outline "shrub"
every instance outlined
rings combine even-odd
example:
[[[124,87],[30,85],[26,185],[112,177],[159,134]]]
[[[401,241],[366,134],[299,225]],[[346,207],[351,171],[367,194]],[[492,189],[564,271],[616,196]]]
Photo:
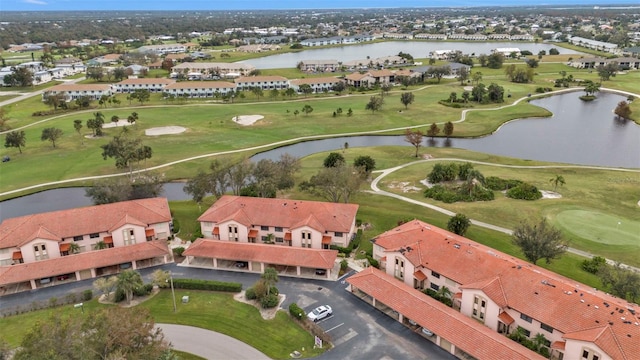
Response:
[[[330,249],[334,250],[338,250],[340,254],[341,253],[345,255],[345,257],[349,257],[351,252],[352,252],[352,249],[348,247],[346,248],[335,245],[331,245],[330,248]]]
[[[188,279],[173,279],[174,287],[183,289],[204,290],[216,291],[229,292],[240,292],[242,289],[242,283],[226,282],[222,282],[210,280]]]
[[[88,289],[84,291],[83,290],[82,297],[84,301],[88,301],[92,299],[93,298],[93,294],[91,289]]]
[[[172,221],[173,226],[172,229],[173,233],[175,234],[180,232],[180,224],[177,218],[173,218]]]
[[[276,286],[272,286],[269,291],[271,295],[277,295],[275,296],[279,295],[279,291],[277,287]]]
[[[149,283],[150,284],[144,284],[143,286],[137,287],[135,290],[134,288],[133,294],[136,296],[145,296],[150,294],[153,288],[153,285]]]
[[[342,272],[346,271],[346,270],[348,267],[348,261],[345,259],[343,259],[340,263],[340,271]]]
[[[304,318],[305,314],[304,310],[297,305],[296,303],[293,303],[289,305],[289,313],[295,318],[301,320]]]
[[[373,256],[367,255],[367,257],[366,257],[371,267],[379,268],[379,262],[372,257]]]
[[[542,198],[542,195],[538,189],[534,186],[530,184],[526,183],[521,184],[508,190],[506,194],[507,197],[516,199],[527,200],[536,200]]]
[[[118,303],[123,301],[126,299],[126,295],[124,291],[122,289],[118,288],[119,289],[116,289],[114,296],[114,302]]]
[[[257,295],[255,290],[252,286],[251,288],[248,288],[245,292],[245,298],[248,300],[253,300],[257,299]]]
[[[596,256],[591,259],[587,260],[584,260],[581,265],[581,266],[583,270],[593,274],[597,274],[597,273],[602,266],[606,264],[606,260],[604,257]]]
[[[262,308],[272,308],[278,305],[279,301],[279,299],[278,295],[273,294],[269,294],[262,298],[261,303]]]
[[[182,256],[182,255],[185,250],[185,248],[183,247],[177,247],[173,249],[173,251],[174,255],[178,256]]]
[[[509,179],[503,179],[496,177],[492,176],[485,179],[485,186],[491,190],[500,191],[507,190],[523,183],[519,180]]]

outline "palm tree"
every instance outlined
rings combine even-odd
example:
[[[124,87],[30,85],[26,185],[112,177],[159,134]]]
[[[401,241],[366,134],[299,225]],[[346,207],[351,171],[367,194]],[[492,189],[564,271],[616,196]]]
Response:
[[[563,185],[566,183],[562,175],[556,175],[555,177],[550,179],[549,182],[553,183],[554,185],[554,191],[556,191],[558,185]]]
[[[535,345],[535,350],[538,351],[539,351],[542,346],[543,345],[544,345],[547,340],[543,334],[539,333],[537,333],[533,340],[533,341]]]
[[[74,242],[75,243],[71,243],[69,247],[69,252],[72,254],[76,254],[80,252],[80,246]]]
[[[107,244],[103,241],[102,240],[97,242],[94,245],[94,249],[97,250],[105,249],[107,248]]]
[[[274,268],[270,267],[269,267],[264,270],[264,272],[261,276],[262,279],[267,288],[267,296],[268,294],[269,296],[271,287],[275,285],[278,281],[278,276],[277,272]]]
[[[124,271],[118,275],[118,283],[117,288],[125,293],[126,299],[129,304],[133,296],[133,291],[143,285],[143,281],[140,275],[137,271],[131,269]]]
[[[452,293],[449,288],[445,286],[442,286],[438,289],[437,294],[441,299],[452,299]]]

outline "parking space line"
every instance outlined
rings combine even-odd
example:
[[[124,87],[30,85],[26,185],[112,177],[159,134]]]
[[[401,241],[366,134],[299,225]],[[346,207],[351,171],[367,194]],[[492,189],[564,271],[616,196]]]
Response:
[[[336,347],[348,341],[358,335],[358,333],[352,329],[350,328],[348,333],[340,338],[338,339],[333,343]]]
[[[338,325],[333,327],[333,328],[327,330],[324,332],[329,332],[336,329],[337,328],[345,324],[343,323],[342,323]]]

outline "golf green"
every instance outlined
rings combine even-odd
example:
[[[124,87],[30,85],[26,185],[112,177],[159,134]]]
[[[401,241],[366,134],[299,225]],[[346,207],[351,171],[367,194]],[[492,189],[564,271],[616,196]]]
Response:
[[[620,217],[610,215],[598,212],[583,210],[566,210],[559,213],[555,219],[558,225],[566,231],[573,233],[578,236],[586,239],[601,243],[613,245],[632,245],[640,247],[640,222]]]

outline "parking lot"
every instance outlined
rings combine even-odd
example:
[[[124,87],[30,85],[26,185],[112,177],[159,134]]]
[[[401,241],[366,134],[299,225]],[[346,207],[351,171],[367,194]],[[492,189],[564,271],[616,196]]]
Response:
[[[425,359],[447,360],[455,358],[424,337],[381,312],[345,290],[347,284],[343,281],[326,281],[307,279],[281,277],[276,285],[281,293],[287,296],[281,308],[285,311],[291,303],[295,302],[308,313],[318,306],[327,304],[333,308],[333,315],[316,323],[331,336],[334,347],[317,358],[320,359],[352,359],[356,360]],[[171,271],[174,278],[188,278],[238,282],[242,283],[245,289],[250,286],[259,278],[259,274],[240,272],[179,267],[174,264],[168,264],[159,268]],[[4,296],[0,299],[0,309],[55,297],[62,298],[70,291],[78,292],[90,288],[94,279],[40,289],[36,291]],[[140,270],[147,282],[151,273],[159,267]]]

